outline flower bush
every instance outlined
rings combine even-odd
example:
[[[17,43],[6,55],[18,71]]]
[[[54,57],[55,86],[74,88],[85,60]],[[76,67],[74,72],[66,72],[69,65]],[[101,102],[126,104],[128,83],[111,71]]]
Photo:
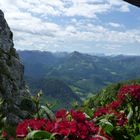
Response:
[[[83,112],[79,111],[70,110],[69,112],[65,110],[59,110],[61,111],[57,111],[55,115],[56,117],[57,118],[53,121],[42,119],[34,119],[26,120],[18,125],[16,132],[17,139],[18,138],[23,138],[27,136],[29,132],[33,131],[34,130],[40,130],[48,132],[50,133],[50,137],[52,137],[52,139],[56,139],[75,140],[81,140],[79,139],[88,140],[99,140],[105,138],[110,140],[113,138],[111,138],[106,134],[105,133],[103,129],[96,125],[95,124],[93,120],[88,120]],[[48,133],[47,134],[48,137]]]
[[[79,110],[72,110],[68,111],[64,109],[57,111],[54,116],[51,114],[52,117],[44,117],[45,116],[49,116],[49,111],[45,108],[47,115],[46,115],[39,113],[37,114],[39,115],[35,115],[34,114],[35,118],[29,119],[19,123],[16,130],[16,137],[19,139],[23,139],[28,140],[32,139],[59,140],[140,140],[140,85],[135,85],[131,86],[125,86],[121,88],[118,92],[118,94],[116,100],[115,100],[110,103],[96,109],[92,116],[91,115],[89,116],[83,112]],[[5,132],[2,133],[3,138],[8,136],[6,135],[9,135]],[[40,112],[41,107],[42,106],[40,106],[38,111]],[[41,117],[42,114],[43,117]],[[54,118],[52,119],[49,118]]]

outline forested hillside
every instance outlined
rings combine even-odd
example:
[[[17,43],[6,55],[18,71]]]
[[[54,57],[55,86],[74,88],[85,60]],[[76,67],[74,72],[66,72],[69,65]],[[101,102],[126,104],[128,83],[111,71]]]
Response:
[[[66,101],[66,98],[69,97],[69,102],[76,100],[80,101],[97,92],[106,86],[112,83],[116,83],[120,81],[123,81],[131,79],[135,79],[140,78],[140,56],[126,56],[122,55],[114,56],[94,55],[84,54],[77,52],[69,53],[65,52],[57,53],[46,52],[34,51],[19,51],[19,54],[23,63],[25,66],[25,78],[29,86],[32,93],[35,93],[42,89],[46,98],[47,96],[50,101],[55,101],[52,99],[59,99],[56,102],[60,103],[61,98]],[[51,83],[50,81],[51,78]]]

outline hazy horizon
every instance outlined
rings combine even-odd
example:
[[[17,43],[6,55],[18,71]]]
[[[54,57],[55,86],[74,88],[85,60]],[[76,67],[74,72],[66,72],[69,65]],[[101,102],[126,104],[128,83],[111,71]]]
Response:
[[[136,55],[138,54],[130,54],[132,53],[128,54],[120,54],[122,53],[118,54],[120,53],[116,54],[111,54],[103,53],[89,52],[89,53],[77,51],[76,50],[72,51],[67,52],[69,51],[54,51],[40,50],[18,50],[20,49],[16,50],[19,52],[21,51],[24,52],[22,51],[35,52],[47,52],[55,54],[56,53],[68,53],[68,54],[76,52],[83,54],[94,55],[107,56],[117,56],[121,55],[128,56],[140,56],[140,54]]]

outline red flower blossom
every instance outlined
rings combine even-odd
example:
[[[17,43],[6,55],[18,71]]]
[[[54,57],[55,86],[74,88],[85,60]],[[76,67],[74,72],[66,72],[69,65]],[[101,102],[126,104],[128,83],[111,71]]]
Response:
[[[29,120],[28,124],[31,129],[34,130],[38,130],[43,129],[43,128],[45,125],[47,121],[44,119],[32,119],[30,120]]]
[[[2,137],[5,138],[8,136],[8,133],[5,131],[2,132]]]
[[[109,114],[109,110],[105,107],[100,107],[102,108],[98,108],[96,112],[94,114],[94,118],[100,117],[100,116],[104,115]]]
[[[117,125],[120,126],[124,126],[128,121],[124,113],[119,113],[117,116]]]
[[[16,137],[19,138],[24,138],[28,133],[28,120],[26,120],[23,122],[18,124],[16,131]]]
[[[57,126],[56,132],[60,135],[68,136],[71,132],[70,127],[69,129],[70,124],[71,123],[67,121],[63,121],[58,123],[58,128]]]
[[[109,114],[114,116],[114,120],[116,120],[116,124],[117,123],[116,125],[120,126],[124,126],[127,122],[127,119],[125,113],[121,113],[116,111],[115,108],[120,104],[117,100],[116,103],[114,100],[114,102],[108,105],[107,105],[104,107],[97,109],[97,110],[94,114],[94,118],[100,117],[100,116],[104,115],[108,115]]]
[[[67,111],[63,109],[58,111],[55,113],[56,118],[62,118],[62,119],[66,118],[67,114]]]
[[[78,124],[78,129],[77,136],[82,139],[87,139],[89,133],[88,128],[88,126],[84,123],[78,123],[77,126]]]
[[[49,132],[53,132],[55,127],[55,122],[47,121],[46,125],[44,129],[44,130]]]
[[[16,136],[17,138],[21,138],[25,137],[28,133],[28,127],[33,130],[39,130],[44,128],[46,124],[46,120],[44,119],[29,119],[31,120],[26,120],[23,122],[18,124],[16,131]]]
[[[77,125],[76,121],[71,121],[70,124],[69,128],[70,130],[70,134],[74,136],[76,136],[77,129]]]
[[[79,121],[85,121],[86,119],[86,117],[84,113],[80,111],[77,111],[71,110],[71,112],[70,112],[74,120]]]
[[[126,95],[129,94],[132,98],[136,100],[140,100],[140,85],[131,85],[129,86],[125,86],[121,88],[118,94],[118,99],[123,100],[124,100]]]
[[[99,127],[95,126],[94,122],[88,121],[86,121],[86,123],[89,129],[89,132],[92,134],[97,134],[99,130]]]
[[[119,100],[115,100],[117,101],[114,101],[107,105],[105,106],[109,109],[117,109],[121,106],[122,102]]]

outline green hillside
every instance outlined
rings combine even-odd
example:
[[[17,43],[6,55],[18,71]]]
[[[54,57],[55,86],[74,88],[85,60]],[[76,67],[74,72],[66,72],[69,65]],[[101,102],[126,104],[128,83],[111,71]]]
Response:
[[[83,108],[90,108],[90,109],[99,107],[109,103],[116,99],[116,96],[120,88],[125,85],[139,85],[140,83],[140,79],[136,79],[138,80],[132,80],[121,82],[115,84],[111,84],[108,86],[104,88],[96,94],[95,95],[90,97],[86,100],[84,101]]]
[[[67,87],[70,91],[68,96],[69,98],[69,102],[72,102],[74,100],[83,100],[93,94],[99,92],[103,88],[113,83],[117,83],[121,81],[125,81],[127,80],[140,78],[140,56],[126,56],[122,55],[114,56],[102,56],[85,54],[77,52],[68,53],[64,52],[58,53],[45,52],[35,51],[19,51],[20,58],[25,66],[25,78],[28,83],[30,88],[32,92],[38,91],[42,89],[45,97],[46,95],[49,100],[57,100],[58,104],[60,103],[61,97],[66,96],[65,92],[56,91],[57,85],[61,87]],[[48,79],[53,79],[53,87],[48,81]],[[51,91],[48,96],[47,90]],[[65,106],[66,102],[61,106]],[[61,95],[55,95],[59,93]],[[41,79],[46,79],[44,80]]]
[[[77,102],[81,103],[81,101],[79,97],[80,96],[78,96],[73,92],[69,86],[62,81],[57,79],[36,79],[28,78],[27,81],[30,88],[31,92],[35,94],[39,92],[39,90],[42,90],[43,94],[42,99],[43,104],[46,101],[48,101],[48,103],[53,105],[54,106],[53,109],[55,110],[59,108],[66,108],[68,109],[72,107],[72,103],[76,101],[79,101]]]

